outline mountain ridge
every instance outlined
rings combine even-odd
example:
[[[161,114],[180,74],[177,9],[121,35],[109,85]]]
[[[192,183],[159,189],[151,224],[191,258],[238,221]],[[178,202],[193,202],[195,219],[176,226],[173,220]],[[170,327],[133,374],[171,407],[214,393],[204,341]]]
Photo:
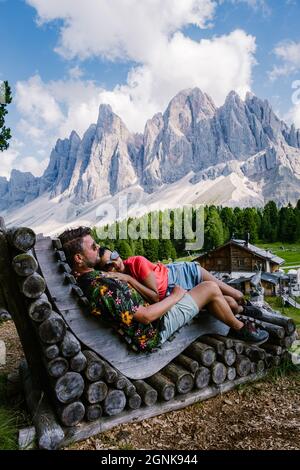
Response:
[[[261,205],[273,198],[278,204],[295,203],[300,197],[300,130],[290,127],[276,116],[267,100],[262,100],[251,93],[247,94],[244,101],[234,90],[230,92],[222,106],[216,107],[211,97],[197,88],[191,88],[180,92],[171,100],[164,113],[158,113],[146,122],[144,134],[132,134],[118,115],[114,113],[109,105],[100,104],[97,123],[89,126],[81,139],[74,130],[67,139],[58,139],[51,153],[48,166],[40,178],[14,169],[9,180],[0,176],[0,209],[9,215],[18,209],[41,197],[61,203],[67,199],[69,205],[80,206],[113,197],[132,187],[140,187],[145,196],[164,191],[165,186],[182,181],[190,174],[191,191],[194,185],[232,175],[232,181],[239,181],[241,192],[248,191],[250,199],[254,205]],[[222,201],[231,205],[231,196]],[[243,206],[247,198],[240,201]]]

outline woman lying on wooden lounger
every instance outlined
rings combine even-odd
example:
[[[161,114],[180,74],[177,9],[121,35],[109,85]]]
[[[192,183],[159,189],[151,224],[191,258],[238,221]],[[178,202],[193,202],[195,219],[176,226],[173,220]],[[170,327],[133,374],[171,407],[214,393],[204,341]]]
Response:
[[[244,308],[241,304],[243,304],[243,294],[239,291],[229,286],[216,278],[203,268],[196,262],[177,262],[165,265],[161,263],[153,263],[143,256],[134,256],[130,257],[126,260],[122,260],[118,252],[105,247],[100,247],[99,251],[100,259],[99,268],[104,271],[109,272],[111,277],[128,282],[147,300],[152,303],[158,302],[163,299],[171,293],[176,284],[188,291],[205,281],[213,281],[218,285],[227,302],[234,314],[242,313]]]

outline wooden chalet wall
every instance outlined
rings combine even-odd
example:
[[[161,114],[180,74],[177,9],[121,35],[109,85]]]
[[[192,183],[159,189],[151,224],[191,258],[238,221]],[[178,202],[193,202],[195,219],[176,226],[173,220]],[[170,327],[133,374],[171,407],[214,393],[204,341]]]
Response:
[[[234,243],[228,243],[228,244],[212,251],[198,258],[198,260],[202,266],[209,271],[224,272],[252,272],[257,270],[261,265],[262,271],[270,272],[272,272],[278,269],[278,265],[270,262],[240,246]]]

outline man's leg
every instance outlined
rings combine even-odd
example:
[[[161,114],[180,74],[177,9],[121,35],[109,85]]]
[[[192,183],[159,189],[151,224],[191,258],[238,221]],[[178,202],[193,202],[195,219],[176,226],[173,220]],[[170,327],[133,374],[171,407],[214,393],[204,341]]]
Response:
[[[200,311],[204,306],[209,306],[209,311],[216,317],[224,323],[236,330],[243,328],[243,323],[236,318],[233,313],[220,289],[217,284],[213,281],[205,281],[189,291],[189,295],[193,298]]]
[[[163,316],[163,325],[164,327],[161,332],[161,345],[176,331],[191,320],[198,314],[200,309],[207,306],[212,314],[224,323],[236,330],[238,330],[243,327],[243,323],[236,319],[218,286],[213,282],[208,281],[200,284],[191,290]]]

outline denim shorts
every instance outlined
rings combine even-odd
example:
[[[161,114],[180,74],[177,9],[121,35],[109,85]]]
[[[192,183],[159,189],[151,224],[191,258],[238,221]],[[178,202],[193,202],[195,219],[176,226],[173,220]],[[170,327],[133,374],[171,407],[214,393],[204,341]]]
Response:
[[[168,281],[167,296],[171,293],[176,284],[187,290],[190,290],[200,283],[202,282],[202,276],[201,267],[198,262],[177,262],[166,265],[168,269]]]
[[[193,298],[187,292],[178,303],[176,303],[166,314],[161,317],[160,326],[160,344],[162,344],[174,333],[180,328],[191,321],[199,312],[199,308]]]

